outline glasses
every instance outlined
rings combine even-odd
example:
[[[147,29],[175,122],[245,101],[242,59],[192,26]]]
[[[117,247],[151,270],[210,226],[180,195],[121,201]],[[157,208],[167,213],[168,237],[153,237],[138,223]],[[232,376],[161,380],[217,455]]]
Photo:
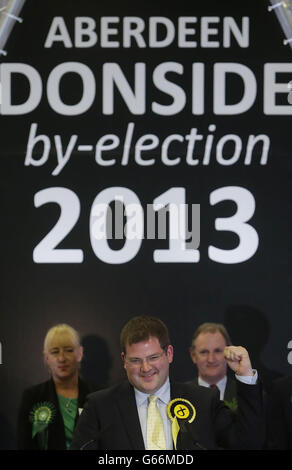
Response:
[[[159,361],[161,358],[166,352],[166,350],[165,349],[162,353],[158,354],[154,354],[144,358],[143,359],[139,358],[125,358],[125,362],[131,366],[132,367],[141,367],[144,360],[145,361],[146,361],[148,365],[154,365],[159,362]]]

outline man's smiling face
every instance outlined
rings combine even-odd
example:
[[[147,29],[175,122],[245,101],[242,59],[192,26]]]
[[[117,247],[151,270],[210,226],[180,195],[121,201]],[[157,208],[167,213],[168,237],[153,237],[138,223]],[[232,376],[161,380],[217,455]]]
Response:
[[[226,375],[227,367],[224,355],[224,349],[226,345],[226,342],[223,336],[220,332],[211,333],[200,333],[196,339],[191,351],[191,357],[193,362],[197,365],[199,376],[209,384],[216,383]]]
[[[122,358],[129,382],[138,390],[149,394],[155,393],[167,380],[169,373],[169,365],[173,359],[173,347],[170,345],[163,349],[160,344],[158,338],[152,336],[148,339],[138,343],[126,344],[125,352],[122,354]]]

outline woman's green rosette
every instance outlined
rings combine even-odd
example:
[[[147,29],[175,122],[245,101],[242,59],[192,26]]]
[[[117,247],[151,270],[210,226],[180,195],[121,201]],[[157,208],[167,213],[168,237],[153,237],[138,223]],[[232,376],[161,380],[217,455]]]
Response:
[[[52,403],[48,402],[41,403],[37,403],[33,408],[30,413],[30,420],[32,423],[32,438],[38,435],[39,444],[42,449],[47,449],[48,441],[48,436],[47,429],[49,424],[53,422],[56,412],[55,407]]]

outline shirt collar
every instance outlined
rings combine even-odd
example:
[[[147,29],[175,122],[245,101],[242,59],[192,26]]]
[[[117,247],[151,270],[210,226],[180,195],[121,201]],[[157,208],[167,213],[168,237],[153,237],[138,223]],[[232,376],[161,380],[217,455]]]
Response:
[[[154,393],[164,404],[168,404],[170,400],[170,386],[169,377],[159,390]],[[138,406],[142,406],[146,401],[147,403],[148,397],[153,394],[149,394],[139,391],[138,389],[134,388],[136,401]]]
[[[221,379],[216,383],[216,384],[220,391],[224,389],[226,385],[227,380],[227,376],[226,375]],[[206,387],[210,387],[210,384],[205,381],[199,376],[198,379],[198,384]]]

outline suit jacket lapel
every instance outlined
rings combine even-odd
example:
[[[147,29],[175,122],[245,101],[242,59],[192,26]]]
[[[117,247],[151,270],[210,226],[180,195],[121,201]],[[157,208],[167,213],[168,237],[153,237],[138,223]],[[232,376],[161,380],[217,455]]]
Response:
[[[237,394],[236,381],[229,377],[228,376],[227,380],[225,392],[224,396],[224,400],[230,401],[231,402],[235,397],[236,399]]]
[[[144,442],[139,419],[136,403],[135,395],[133,387],[126,381],[118,390],[117,399],[117,405],[119,409],[121,416],[122,422],[131,444],[131,449],[136,450],[145,450]]]
[[[60,414],[58,399],[54,383],[52,379],[47,382],[48,386],[48,400],[52,402],[56,409],[56,415],[53,422],[50,426],[51,426],[51,430],[49,433],[49,448],[54,449],[54,448],[59,449],[57,448],[66,449],[65,440],[65,436],[64,425],[61,413]]]
[[[176,398],[180,398],[180,393],[179,384],[171,382],[170,383],[170,392],[171,400]]]
[[[198,450],[198,440],[195,429],[193,424],[186,423],[183,430],[180,431],[177,437],[177,450]],[[171,399],[181,398],[190,402],[193,406],[197,406],[194,402],[194,393],[190,387],[186,388],[185,384],[175,383],[171,382]],[[197,385],[196,380],[194,380],[193,385]]]

